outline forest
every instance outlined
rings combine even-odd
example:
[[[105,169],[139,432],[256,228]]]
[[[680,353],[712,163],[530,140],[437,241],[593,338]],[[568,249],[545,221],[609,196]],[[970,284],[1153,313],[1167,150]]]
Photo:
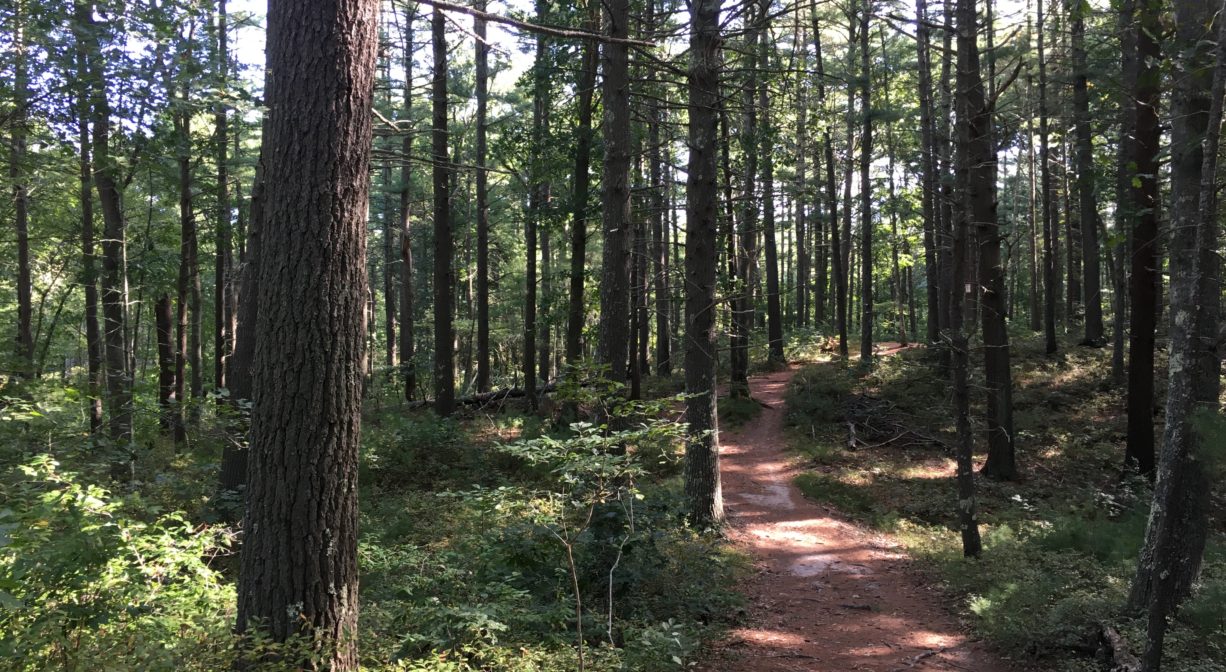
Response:
[[[371,670],[435,672],[899,671],[1226,672],[1226,425],[1222,404],[1220,144],[1226,90],[1226,1],[1207,0],[0,0],[0,493],[0,670]]]

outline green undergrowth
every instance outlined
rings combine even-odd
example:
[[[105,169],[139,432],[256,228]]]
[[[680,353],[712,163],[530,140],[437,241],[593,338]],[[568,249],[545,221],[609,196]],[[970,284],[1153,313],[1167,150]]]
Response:
[[[585,670],[677,671],[689,667],[704,641],[717,636],[743,612],[733,586],[747,568],[744,558],[729,552],[715,532],[689,528],[681,484],[682,426],[673,422],[676,396],[653,403],[597,407],[608,394],[575,391],[580,417],[609,417],[619,429],[559,422],[562,402],[547,416],[518,409],[468,411],[458,419],[440,420],[428,412],[406,413],[391,390],[372,392],[365,416],[360,463],[360,652],[363,669],[465,672],[481,670],[559,672],[576,670],[581,641]],[[35,403],[13,396],[0,407],[0,670],[231,670],[242,651],[303,655],[293,648],[256,641],[241,643],[234,637],[237,529],[222,522],[220,505],[234,502],[215,493],[217,458],[236,421],[223,406],[201,401],[188,450],[178,450],[158,432],[155,407],[139,406],[136,415],[136,482],[131,488],[113,489],[107,475],[113,452],[103,443],[90,443],[76,393],[38,389]],[[246,668],[278,672],[289,667],[270,662]],[[661,392],[676,387],[675,379],[655,381]]]
[[[1149,485],[1143,480],[1120,477],[1125,433],[1122,388],[1110,381],[1110,352],[1063,343],[1059,359],[1046,358],[1036,338],[1015,339],[1013,369],[1020,480],[1007,483],[978,478],[978,504],[985,549],[980,559],[964,559],[955,526],[952,402],[935,352],[919,348],[880,360],[870,373],[836,363],[815,364],[799,370],[787,395],[790,444],[809,467],[795,481],[807,497],[829,504],[851,518],[894,535],[917,563],[917,568],[944,587],[978,632],[1004,655],[1036,668],[1064,672],[1102,669],[1094,657],[1097,633],[1103,623],[1116,627],[1136,650],[1145,641],[1142,622],[1128,618],[1122,611],[1148,516]],[[1200,585],[1178,616],[1167,643],[1167,669],[1206,672],[1226,671],[1226,537],[1217,518]],[[877,412],[916,434],[893,435],[848,449],[847,416],[851,395],[874,400]],[[982,389],[981,365],[973,359],[972,389]],[[978,445],[983,448],[983,426],[975,424]],[[972,416],[983,418],[983,408],[972,406]]]

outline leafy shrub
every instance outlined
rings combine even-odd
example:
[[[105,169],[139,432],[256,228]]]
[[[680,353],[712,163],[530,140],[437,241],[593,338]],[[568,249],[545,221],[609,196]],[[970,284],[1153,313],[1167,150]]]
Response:
[[[787,410],[785,420],[790,425],[803,428],[818,425],[841,422],[844,416],[845,401],[850,394],[853,379],[847,371],[830,366],[817,365],[803,368],[794,375],[785,396]]]
[[[179,514],[163,515],[148,523],[125,516],[123,503],[99,487],[80,484],[73,474],[59,472],[55,461],[44,455],[21,467],[24,477],[2,493],[9,506],[0,512],[0,659],[16,670],[139,669],[215,670],[228,668],[233,649],[230,611],[218,606],[233,604],[233,592],[210,566],[209,559],[227,552],[228,540],[221,529],[191,527]]]

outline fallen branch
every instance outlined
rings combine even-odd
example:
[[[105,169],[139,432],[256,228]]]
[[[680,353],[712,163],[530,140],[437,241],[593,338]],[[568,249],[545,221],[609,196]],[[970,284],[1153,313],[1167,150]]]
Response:
[[[1142,663],[1131,652],[1126,641],[1115,628],[1103,624],[1100,631],[1100,642],[1099,653],[1108,662],[1111,672],[1140,672]]]
[[[942,647],[938,649],[926,651],[907,660],[907,664],[903,667],[896,668],[890,672],[904,672],[909,669],[913,668],[920,662],[928,658],[942,654],[947,650],[947,647]]]
[[[494,391],[458,398],[453,402],[457,405],[483,405],[500,402],[509,399],[527,397],[527,392],[522,388],[509,388],[507,389]],[[421,400],[408,403],[407,408],[414,409],[427,407],[433,404],[434,400]],[[551,383],[537,390],[537,395],[540,396],[552,392],[556,389],[556,385]]]

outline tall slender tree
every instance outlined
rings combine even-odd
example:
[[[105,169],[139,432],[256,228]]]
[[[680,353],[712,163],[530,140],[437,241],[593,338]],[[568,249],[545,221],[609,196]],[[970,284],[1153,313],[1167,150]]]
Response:
[[[604,167],[602,185],[603,248],[600,299],[598,362],[608,367],[611,380],[627,382],[629,356],[631,241],[630,191],[629,178],[631,160],[629,46],[621,41],[605,43],[601,48],[603,83],[602,91],[604,114],[603,126],[604,152]],[[623,40],[629,36],[630,0],[609,0],[602,3],[607,35]]]
[[[444,418],[453,412],[455,393],[453,308],[454,304],[453,237],[451,226],[451,174],[449,153],[448,110],[448,52],[446,40],[446,18],[437,5],[432,12],[433,73],[432,78],[432,136],[434,247],[433,269],[434,293],[434,372],[435,412]]]
[[[1136,54],[1135,110],[1130,162],[1133,167],[1130,212],[1133,218],[1131,257],[1129,364],[1128,369],[1126,466],[1151,475],[1155,467],[1154,424],[1154,355],[1159,267],[1158,250],[1158,162],[1161,134],[1159,115],[1162,55],[1159,41],[1163,31],[1159,0],[1140,0],[1137,5]]]
[[[474,20],[476,62],[475,67],[476,127],[475,132],[476,174],[475,178],[477,231],[477,298],[477,365],[476,385],[478,392],[487,392],[490,388],[490,379],[489,250],[489,238],[490,230],[488,196],[488,127],[489,45],[487,39],[487,21],[478,15]],[[477,0],[476,9],[485,12],[486,0]]]
[[[685,344],[686,418],[688,425],[685,471],[685,490],[689,502],[691,519],[698,525],[718,523],[724,516],[720,475],[717,401],[715,386],[717,362],[717,333],[715,329],[718,213],[717,140],[717,117],[721,55],[719,28],[720,0],[696,0],[691,5],[690,61],[688,75],[689,151],[685,253]]]
[[[860,144],[860,184],[861,228],[860,235],[861,289],[861,332],[860,355],[861,363],[871,363],[873,353],[874,298],[873,293],[873,266],[874,262],[872,208],[873,197],[870,173],[873,147],[873,118],[871,106],[871,58],[869,50],[869,20],[873,10],[871,0],[862,0],[863,4],[860,10],[859,28],[860,50],[860,102],[862,121]]]

